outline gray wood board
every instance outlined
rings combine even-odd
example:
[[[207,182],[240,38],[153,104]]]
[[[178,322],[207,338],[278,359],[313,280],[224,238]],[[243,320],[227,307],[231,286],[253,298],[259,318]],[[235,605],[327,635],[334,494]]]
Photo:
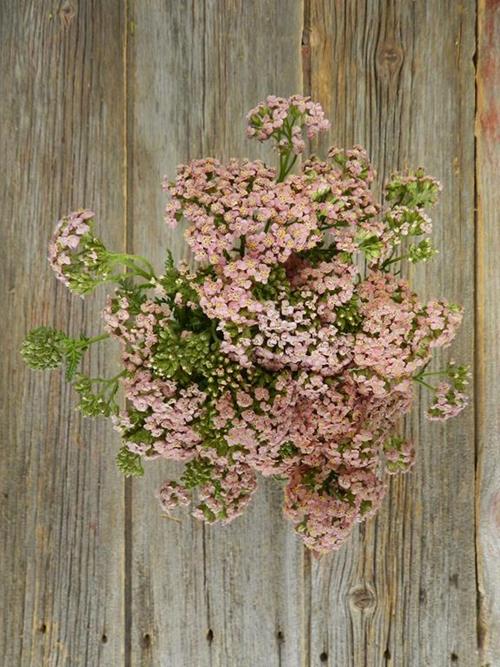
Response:
[[[181,229],[169,233],[162,218],[165,199],[159,179],[166,173],[172,178],[177,164],[206,155],[225,157],[260,153],[245,137],[245,112],[271,91],[288,96],[301,88],[300,42],[302,18],[300,2],[246,2],[242,0],[228,3],[213,2],[171,3],[130,3],[130,17],[135,29],[129,37],[129,76],[130,196],[131,242],[134,251],[152,255],[160,267],[168,244],[179,258],[185,253]],[[302,664],[303,647],[302,550],[281,515],[281,490],[263,482],[248,512],[227,528],[205,527],[187,515],[181,524],[162,519],[152,491],[175,471],[173,465],[152,463],[145,479],[132,484],[132,663],[140,665],[235,665],[246,667]]]
[[[200,667],[300,667],[500,665],[498,385],[498,271],[499,57],[500,5],[494,0],[375,0],[149,0],[51,0],[45,3],[22,0],[0,4],[1,143],[3,154],[0,286],[4,317],[0,325],[3,345],[1,419],[3,446],[0,568],[2,603],[0,650],[6,665]],[[405,428],[418,446],[414,472],[393,482],[379,517],[356,530],[343,550],[316,562],[306,553],[281,514],[281,489],[272,481],[262,482],[248,512],[228,527],[205,527],[187,516],[180,524],[162,519],[154,493],[162,481],[179,473],[179,466],[150,462],[144,479],[124,482],[113,465],[119,438],[104,421],[83,420],[74,410],[75,398],[60,375],[26,371],[17,350],[31,326],[48,323],[80,335],[97,333],[104,292],[82,302],[56,283],[46,263],[46,246],[57,216],[82,205],[96,209],[98,232],[110,247],[146,254],[160,270],[166,246],[178,257],[187,257],[181,230],[169,231],[163,221],[162,175],[173,175],[177,164],[203,155],[274,158],[268,151],[244,139],[244,113],[269,93],[288,95],[302,90],[322,103],[333,124],[329,142],[348,147],[357,142],[367,146],[382,183],[393,170],[422,165],[443,182],[443,195],[433,215],[439,258],[409,275],[422,298],[444,297],[463,304],[467,313],[457,342],[438,359],[475,362],[476,405],[445,426],[425,421],[426,395]],[[112,374],[118,361],[106,343],[89,355],[93,372]],[[475,193],[477,198],[477,244],[474,226]]]
[[[438,0],[430,2],[334,2],[312,0],[308,18],[310,93],[323,104],[331,120],[334,143],[349,146],[357,142],[367,147],[382,183],[395,170],[423,166],[443,183],[441,202],[434,212],[434,241],[441,254],[432,262],[411,272],[411,282],[424,300],[442,296],[465,307],[466,317],[451,353],[460,363],[473,362],[474,318],[474,97],[475,3]],[[311,621],[311,665],[321,665],[321,659],[333,665],[438,666],[452,664],[476,665],[476,593],[474,535],[474,411],[471,407],[459,418],[442,425],[426,421],[424,414],[429,400],[424,392],[408,424],[409,434],[417,446],[417,463],[410,475],[392,481],[384,506],[376,519],[361,527],[346,548],[312,566]],[[442,364],[451,357],[448,349],[437,358]]]
[[[1,3],[0,75],[2,83],[0,137],[3,152],[0,186],[2,204],[0,282],[3,315],[0,323],[2,343],[1,404],[2,464],[0,471],[2,502],[0,537],[2,620],[0,634],[2,664],[11,667],[119,665],[123,654],[123,626],[124,518],[123,481],[113,462],[116,439],[108,422],[84,420],[74,410],[75,398],[58,371],[48,374],[28,371],[19,356],[19,346],[29,328],[44,324],[72,331],[73,335],[95,334],[99,327],[98,313],[103,304],[103,294],[84,302],[57,283],[46,261],[47,244],[58,216],[83,205],[96,209],[104,239],[118,248],[123,247],[123,74],[121,39],[123,16],[120,2],[47,3],[22,1]],[[92,351],[93,369],[106,374],[112,370],[105,345]]]
[[[499,334],[500,330],[500,271],[499,267],[500,233],[499,217],[500,203],[500,191],[498,181],[500,170],[500,7],[499,2],[481,1],[479,5],[478,37],[477,108],[476,128],[477,144],[477,206],[478,210],[476,260],[477,318],[476,325],[476,379],[477,383],[476,406],[478,449],[477,502],[478,567],[480,604],[479,633],[479,645],[483,664],[492,666],[500,664],[500,434],[499,382],[500,364]]]

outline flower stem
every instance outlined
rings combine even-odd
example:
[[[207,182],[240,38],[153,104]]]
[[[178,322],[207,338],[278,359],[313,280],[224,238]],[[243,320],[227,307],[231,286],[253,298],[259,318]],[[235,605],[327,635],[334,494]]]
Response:
[[[109,334],[105,333],[96,336],[89,339],[83,340],[81,342],[83,346],[89,346],[93,344],[106,339],[109,338]]]
[[[384,270],[389,266],[395,263],[403,260],[408,258],[408,255],[403,255],[398,257],[384,261],[381,266],[381,269]]]
[[[211,331],[211,335],[214,341],[214,342],[218,343],[220,342],[217,334],[217,322],[216,320],[212,320],[210,329]]]
[[[90,382],[95,383],[100,383],[107,384],[118,383],[116,382],[128,372],[124,370],[114,376],[110,378],[98,378],[100,377],[93,378],[89,378]]]
[[[413,380],[414,380],[423,386],[433,391],[436,391],[436,387],[433,386],[429,384],[424,381],[418,376],[413,376]]]
[[[435,376],[440,375],[447,375],[447,371],[446,370],[443,370],[439,371],[422,373],[419,374],[419,377]]]
[[[280,159],[279,172],[277,180],[278,183],[283,181],[285,179],[286,175],[286,164],[288,160],[288,156],[289,154],[288,152],[286,153],[281,153],[280,155]]]
[[[130,269],[138,275],[148,280],[155,277],[155,270],[151,263],[145,258],[141,256],[124,253],[110,253],[110,256],[113,263],[120,263]],[[145,270],[138,265],[138,263],[143,263],[147,270]]]

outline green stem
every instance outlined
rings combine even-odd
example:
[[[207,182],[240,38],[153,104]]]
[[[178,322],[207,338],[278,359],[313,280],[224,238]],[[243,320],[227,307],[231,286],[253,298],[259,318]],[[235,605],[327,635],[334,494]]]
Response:
[[[280,159],[279,172],[277,180],[278,183],[283,181],[286,175],[286,164],[288,160],[288,156],[289,154],[288,152],[286,153],[280,153]]]
[[[414,380],[423,386],[433,391],[436,391],[436,387],[433,386],[427,383],[417,376],[413,376],[413,380]]]
[[[442,370],[440,371],[439,371],[423,373],[418,374],[420,378],[421,377],[433,376],[442,375],[447,375],[447,371],[446,370]]]
[[[290,164],[287,169],[285,176],[286,177],[290,172],[294,166],[297,160],[298,157],[295,153]]]
[[[220,342],[218,337],[217,334],[217,324],[216,320],[212,320],[211,323],[211,335],[214,341],[214,342],[218,343]]]
[[[384,261],[381,267],[383,271],[384,270],[389,266],[395,263],[403,260],[408,258],[408,255],[402,255],[404,256],[400,256],[393,259]]]
[[[395,252],[395,248],[393,247],[392,246],[391,252],[388,258],[382,263],[381,268],[383,270],[385,266],[394,256]]]
[[[153,266],[145,257],[136,255],[128,255],[128,259],[129,258],[136,261],[143,262],[143,263],[149,271],[152,276],[155,276],[155,270]]]
[[[154,274],[149,273],[137,265],[134,260],[124,259],[120,263],[131,270],[137,275],[147,280],[148,280],[154,277]]]
[[[104,333],[97,336],[84,340],[81,341],[81,345],[84,347],[87,347],[95,343],[106,339],[109,338],[109,334],[105,333]]]
[[[99,383],[108,384],[117,383],[118,379],[119,379],[124,376],[127,372],[128,371],[124,370],[122,371],[111,378],[89,378],[90,382],[95,383]]]
[[[155,270],[151,263],[145,258],[141,256],[125,253],[109,253],[113,263],[121,263],[146,279],[150,279],[155,276]],[[146,267],[147,271],[146,271],[136,264],[141,262]]]
[[[289,147],[287,151],[280,154],[279,170],[277,182],[281,182],[285,180],[286,176],[288,175],[295,164],[298,156],[292,154],[292,129],[295,123],[295,119],[290,126],[290,124],[287,119],[284,124],[283,129],[277,137],[278,143],[283,135],[287,139]],[[289,164],[290,157],[293,156]]]
[[[290,150],[280,156],[280,171],[278,177],[277,182],[281,182],[285,180],[285,179],[292,169],[296,162],[298,157],[297,155],[293,155],[292,159],[289,164],[289,160],[292,155]],[[281,158],[284,157],[284,160]]]

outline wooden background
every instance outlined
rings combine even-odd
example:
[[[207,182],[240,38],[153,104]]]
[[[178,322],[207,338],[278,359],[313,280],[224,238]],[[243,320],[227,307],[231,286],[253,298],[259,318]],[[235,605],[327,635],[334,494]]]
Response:
[[[500,1],[486,0],[0,0],[1,292],[1,490],[0,561],[1,593],[0,654],[6,667],[310,667],[500,666],[500,449],[498,441],[498,353],[500,112]],[[228,528],[206,528],[188,518],[181,524],[162,520],[152,491],[172,471],[167,464],[150,465],[144,480],[125,482],[112,462],[119,440],[107,423],[82,419],[74,410],[75,398],[57,372],[49,375],[26,371],[17,350],[28,328],[42,323],[94,335],[104,294],[82,301],[58,286],[46,263],[46,244],[57,216],[82,205],[96,209],[101,235],[109,246],[149,255],[159,264],[167,244],[181,255],[181,240],[162,223],[161,176],[174,173],[176,163],[198,156],[264,155],[244,138],[244,112],[270,93],[285,95],[303,91],[322,103],[332,123],[331,142],[343,146],[365,144],[383,180],[393,169],[422,165],[444,183],[444,195],[434,217],[439,260],[413,272],[412,280],[425,297],[442,295],[465,305],[467,315],[452,355],[474,366],[474,403],[461,417],[446,425],[424,422],[425,397],[408,427],[418,446],[418,463],[410,475],[394,481],[379,517],[358,529],[343,550],[318,562],[311,560],[280,515],[280,490],[265,482],[249,511]],[[106,345],[91,354],[94,368],[107,373],[117,366]]]

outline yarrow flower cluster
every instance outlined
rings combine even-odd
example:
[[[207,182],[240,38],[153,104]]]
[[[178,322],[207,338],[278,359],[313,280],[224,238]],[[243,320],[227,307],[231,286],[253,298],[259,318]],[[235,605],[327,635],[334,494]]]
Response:
[[[93,233],[93,212],[81,210],[60,220],[49,248],[49,260],[58,278],[75,293],[85,295],[101,283],[116,282],[103,313],[104,333],[94,338],[73,339],[46,326],[29,333],[21,352],[32,368],[53,368],[63,363],[79,397],[83,414],[110,416],[124,443],[117,456],[118,467],[127,475],[142,475],[144,462],[164,458],[185,463],[180,479],[166,481],[157,494],[162,508],[169,515],[182,506],[192,505],[192,515],[207,523],[231,521],[245,509],[257,487],[257,475],[272,476],[284,484],[284,511],[307,546],[319,555],[340,547],[354,526],[377,512],[387,488],[387,476],[405,472],[414,464],[414,446],[401,435],[401,417],[411,409],[416,382],[435,395],[427,417],[436,420],[456,416],[466,404],[467,368],[450,363],[442,372],[427,370],[434,350],[449,346],[463,317],[460,307],[439,299],[424,304],[400,274],[401,261],[425,261],[435,253],[429,240],[432,224],[426,210],[435,203],[441,185],[421,170],[394,177],[386,186],[383,204],[375,199],[370,187],[375,175],[365,151],[359,145],[347,151],[331,147],[325,160],[311,155],[294,174],[292,170],[307,142],[330,127],[319,104],[298,95],[285,99],[272,96],[248,113],[248,135],[260,141],[273,140],[280,158],[277,170],[259,161],[198,159],[178,168],[176,178],[163,184],[168,196],[164,220],[171,227],[187,222],[186,239],[197,265],[176,265],[168,252],[163,272],[157,276],[149,261],[135,255],[111,253]],[[82,354],[94,343],[112,337],[120,345],[122,368],[113,378],[91,378],[77,371]],[[436,386],[431,376],[443,376]]]
[[[248,125],[247,130],[247,136],[256,138],[262,142],[275,137],[277,150],[284,154],[288,153],[291,146],[293,154],[298,155],[302,153],[306,146],[304,139],[304,129],[308,139],[312,139],[320,133],[329,129],[330,123],[325,117],[323,110],[319,104],[314,102],[309,98],[298,95],[294,95],[287,99],[269,95],[265,102],[261,103],[247,114]]]

